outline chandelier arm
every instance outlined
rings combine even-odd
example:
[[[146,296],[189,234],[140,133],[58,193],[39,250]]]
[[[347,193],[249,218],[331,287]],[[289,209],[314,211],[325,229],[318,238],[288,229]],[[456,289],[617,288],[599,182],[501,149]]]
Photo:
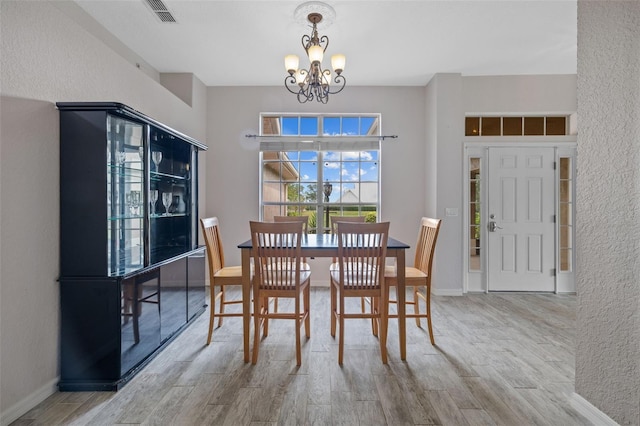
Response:
[[[327,91],[330,94],[336,94],[342,91],[344,88],[346,84],[346,79],[341,73],[340,75],[336,75],[335,79],[334,77],[334,82],[338,85],[337,90],[333,90],[333,92],[329,87]]]
[[[308,49],[310,46],[311,38],[310,36],[305,34],[305,35],[302,36],[301,41],[302,46],[305,51],[308,55]]]
[[[294,94],[297,94],[298,92],[291,89],[290,84],[293,88],[294,87],[298,86],[297,81],[294,75],[287,75],[284,81],[284,84],[288,91]]]
[[[328,36],[325,35],[320,38],[319,45],[322,46],[322,43],[326,43],[325,44],[323,47],[323,52],[326,52],[326,50],[329,44],[329,40]]]

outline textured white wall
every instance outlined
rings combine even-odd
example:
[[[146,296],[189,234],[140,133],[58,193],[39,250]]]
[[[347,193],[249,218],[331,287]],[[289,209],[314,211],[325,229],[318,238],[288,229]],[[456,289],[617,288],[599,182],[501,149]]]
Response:
[[[35,403],[53,390],[58,373],[59,357],[59,294],[57,281],[59,270],[59,137],[58,113],[54,105],[55,101],[117,101],[122,102],[197,139],[206,142],[206,90],[200,81],[195,84],[192,109],[155,81],[101,43],[72,21],[50,2],[4,1],[0,2],[1,30],[0,78],[1,85],[0,148],[0,312],[0,411],[3,421],[23,408],[23,404]]]
[[[578,1],[578,115],[580,119],[578,139],[577,218],[577,290],[578,296],[576,354],[576,392],[620,424],[640,425],[640,286],[639,247],[640,231],[638,227],[640,200],[640,155],[640,2]]]

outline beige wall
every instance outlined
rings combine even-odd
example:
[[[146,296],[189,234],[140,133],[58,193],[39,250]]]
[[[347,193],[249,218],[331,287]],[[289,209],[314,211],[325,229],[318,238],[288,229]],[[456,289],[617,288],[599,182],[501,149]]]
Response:
[[[640,425],[640,231],[638,227],[640,207],[640,181],[638,176],[640,165],[640,1],[578,1],[578,113],[580,124],[578,133],[577,224],[577,287],[578,297],[576,349],[576,392],[621,425]]]
[[[59,269],[59,133],[57,101],[119,101],[206,143],[206,90],[201,82],[195,81],[191,107],[78,26],[50,2],[3,1],[1,3],[0,64],[1,97],[0,102],[0,340],[0,409],[3,423],[48,396],[55,388],[59,371],[59,290],[57,281]]]

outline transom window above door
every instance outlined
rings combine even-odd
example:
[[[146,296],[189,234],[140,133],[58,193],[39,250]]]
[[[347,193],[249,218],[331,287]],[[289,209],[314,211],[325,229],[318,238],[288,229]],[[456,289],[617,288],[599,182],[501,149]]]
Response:
[[[380,144],[381,130],[379,114],[325,115],[261,114],[260,174],[260,214],[262,220],[269,221],[275,216],[309,216],[309,233],[330,233],[330,216],[365,216],[367,221],[376,222],[380,209]]]
[[[564,116],[467,116],[465,119],[465,136],[547,136],[568,135],[568,117]]]

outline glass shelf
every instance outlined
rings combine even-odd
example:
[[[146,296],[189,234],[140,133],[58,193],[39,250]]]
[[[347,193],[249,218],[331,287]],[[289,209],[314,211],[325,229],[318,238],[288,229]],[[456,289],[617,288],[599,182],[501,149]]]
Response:
[[[163,213],[160,213],[156,214],[151,214],[149,215],[151,219],[167,218],[176,217],[184,217],[189,216],[185,213],[169,213],[167,214]]]
[[[157,172],[151,172],[150,175],[150,179],[153,181],[157,181],[157,182],[170,180],[183,182],[189,180],[189,176],[182,176]]]

